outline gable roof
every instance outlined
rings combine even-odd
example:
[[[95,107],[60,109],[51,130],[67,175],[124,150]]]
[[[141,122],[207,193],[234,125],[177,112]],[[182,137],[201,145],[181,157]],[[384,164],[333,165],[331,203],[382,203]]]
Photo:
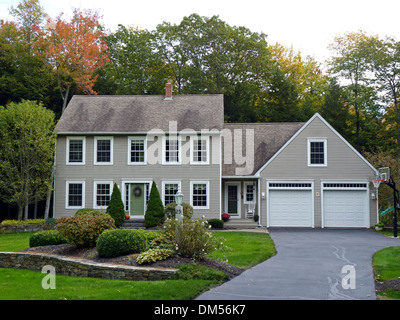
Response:
[[[100,133],[145,133],[153,129],[158,129],[169,132],[169,121],[177,121],[177,130],[190,129],[197,131],[204,129],[213,129],[222,130],[224,119],[223,96],[219,94],[211,95],[205,94],[203,95],[176,95],[171,99],[166,100],[163,95],[108,96],[85,96],[77,95],[73,97],[64,112],[55,129],[59,134]]]
[[[242,129],[242,141],[234,141],[235,145],[241,142],[242,153],[244,157],[246,154],[246,130],[253,130],[254,134],[254,163],[253,170],[246,175],[254,175],[268,160],[272,158],[299,129],[303,127],[304,122],[278,122],[274,123],[224,123],[224,130],[230,130],[233,138],[234,134],[234,130]],[[223,159],[222,174],[224,176],[236,176],[236,169],[246,165],[236,165],[234,157],[232,153],[232,164],[228,164],[225,158]],[[225,156],[225,141],[222,144],[222,155]]]
[[[259,168],[255,174],[257,176],[259,176],[260,172],[280,154],[298,135],[316,118],[318,118],[335,134],[364,162],[376,173],[377,173],[377,169],[372,166],[372,164],[367,161],[354,147],[335,130],[319,113],[315,113],[291,138],[271,157]]]

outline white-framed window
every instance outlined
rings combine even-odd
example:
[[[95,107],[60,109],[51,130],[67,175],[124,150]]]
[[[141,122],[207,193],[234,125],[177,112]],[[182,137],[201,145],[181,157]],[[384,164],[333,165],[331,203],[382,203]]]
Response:
[[[86,142],[86,137],[67,137],[66,146],[66,164],[69,165],[85,165]]]
[[[209,164],[209,137],[191,137],[190,144],[191,142],[191,156],[190,160],[191,160],[190,164]]]
[[[95,137],[94,140],[94,164],[97,165],[112,165],[113,163],[113,137]]]
[[[135,137],[129,137],[128,140],[128,164],[134,165],[141,164],[146,164],[147,159],[146,161],[147,154],[146,156],[147,144],[146,137],[142,136],[137,136]]]
[[[66,209],[77,209],[84,208],[85,204],[85,181],[66,181],[66,196],[65,205]]]
[[[256,202],[255,187],[255,182],[245,182],[244,185],[244,192],[245,190],[244,197],[244,204],[251,204]]]
[[[163,164],[181,164],[181,154],[180,156],[181,150],[181,141],[179,137],[173,137],[175,138],[170,137],[166,136],[168,137],[163,137]]]
[[[98,209],[106,209],[108,205],[111,198],[112,189],[113,185],[113,181],[94,181],[93,194],[93,208]]]
[[[320,167],[327,166],[327,139],[325,138],[309,138],[308,141],[308,148],[307,152],[308,156],[308,166],[318,166]]]
[[[190,184],[190,202],[191,206],[195,209],[209,209],[209,181],[191,181]]]
[[[164,206],[172,202],[175,202],[175,194],[179,191],[177,190],[181,190],[181,181],[162,181],[162,198],[164,205]]]

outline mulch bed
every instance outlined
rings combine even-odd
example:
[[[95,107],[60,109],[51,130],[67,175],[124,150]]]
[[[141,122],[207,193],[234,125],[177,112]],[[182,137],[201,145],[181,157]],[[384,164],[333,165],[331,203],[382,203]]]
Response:
[[[150,264],[137,264],[136,260],[139,254],[132,254],[110,258],[103,258],[99,257],[96,248],[78,248],[74,245],[68,244],[62,244],[60,245],[54,245],[35,247],[22,250],[20,252],[25,252],[39,254],[48,254],[75,259],[91,261],[98,263],[102,263],[133,266],[140,267],[169,268],[176,268],[180,265],[185,264],[193,264],[193,259],[176,256]],[[226,273],[230,279],[242,273],[244,269],[213,259],[205,258],[204,260],[196,261],[196,264],[217,269]]]

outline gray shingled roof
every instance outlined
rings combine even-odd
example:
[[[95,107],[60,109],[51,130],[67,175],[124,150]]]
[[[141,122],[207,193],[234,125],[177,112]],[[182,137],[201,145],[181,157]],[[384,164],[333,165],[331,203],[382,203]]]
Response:
[[[202,129],[213,129],[222,130],[224,119],[223,95],[179,95],[173,96],[172,100],[164,100],[164,95],[107,96],[78,96],[72,98],[56,127],[57,133],[124,133],[147,132],[153,129],[160,129],[167,132],[169,128],[169,121],[177,121],[178,130],[191,129],[198,131]]]
[[[245,156],[247,151],[246,146],[246,129],[254,130],[254,166],[252,172],[245,175],[253,175],[299,130],[304,124],[303,122],[296,122],[290,123],[284,122],[286,123],[224,123],[224,129],[232,130],[231,131],[233,138],[235,129],[242,129],[242,141],[234,141],[234,146],[242,142],[242,155]],[[232,164],[227,164],[224,157],[223,162],[222,176],[236,176],[236,168],[244,167],[244,165],[235,164],[234,154],[232,152]],[[223,141],[223,156],[225,150],[224,148],[225,144]]]

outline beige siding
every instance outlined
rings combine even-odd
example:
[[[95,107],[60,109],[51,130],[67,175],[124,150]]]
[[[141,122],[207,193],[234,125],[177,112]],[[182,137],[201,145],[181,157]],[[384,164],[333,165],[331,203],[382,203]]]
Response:
[[[112,181],[118,184],[122,193],[122,180],[138,180],[155,181],[161,196],[162,194],[162,180],[180,180],[182,191],[184,195],[184,202],[190,202],[190,181],[209,181],[209,209],[198,209],[193,213],[197,216],[203,215],[207,218],[219,218],[220,214],[220,173],[221,171],[219,163],[212,163],[210,158],[210,165],[192,165],[188,164],[174,165],[153,164],[143,165],[128,165],[128,136],[122,135],[114,136],[113,161],[113,165],[94,165],[94,136],[86,136],[86,158],[85,165],[66,165],[66,136],[58,136],[56,162],[56,172],[55,201],[54,205],[55,211],[55,217],[67,216],[75,214],[75,210],[65,208],[66,188],[66,181],[85,181],[85,207],[93,208],[93,185],[94,181]],[[218,145],[218,153],[219,151],[219,137],[215,139],[210,138],[210,146],[209,151],[213,150],[212,146],[213,142]],[[182,141],[182,147],[188,147],[190,142],[188,138],[186,141]]]
[[[313,181],[314,185],[314,223],[315,227],[321,227],[321,181],[328,180],[341,182],[348,181],[360,181],[369,182],[374,176],[374,172],[372,168],[322,121],[319,117],[315,117],[313,121],[282,150],[260,173],[262,178],[261,191],[266,194],[266,181],[271,180],[296,180]],[[308,138],[325,138],[327,141],[327,167],[308,167],[307,148]],[[370,222],[371,226],[376,223],[376,200],[372,200],[369,194]],[[266,198],[261,202],[261,212],[262,224],[266,225],[266,213],[267,207]],[[369,193],[376,191],[370,187]]]

